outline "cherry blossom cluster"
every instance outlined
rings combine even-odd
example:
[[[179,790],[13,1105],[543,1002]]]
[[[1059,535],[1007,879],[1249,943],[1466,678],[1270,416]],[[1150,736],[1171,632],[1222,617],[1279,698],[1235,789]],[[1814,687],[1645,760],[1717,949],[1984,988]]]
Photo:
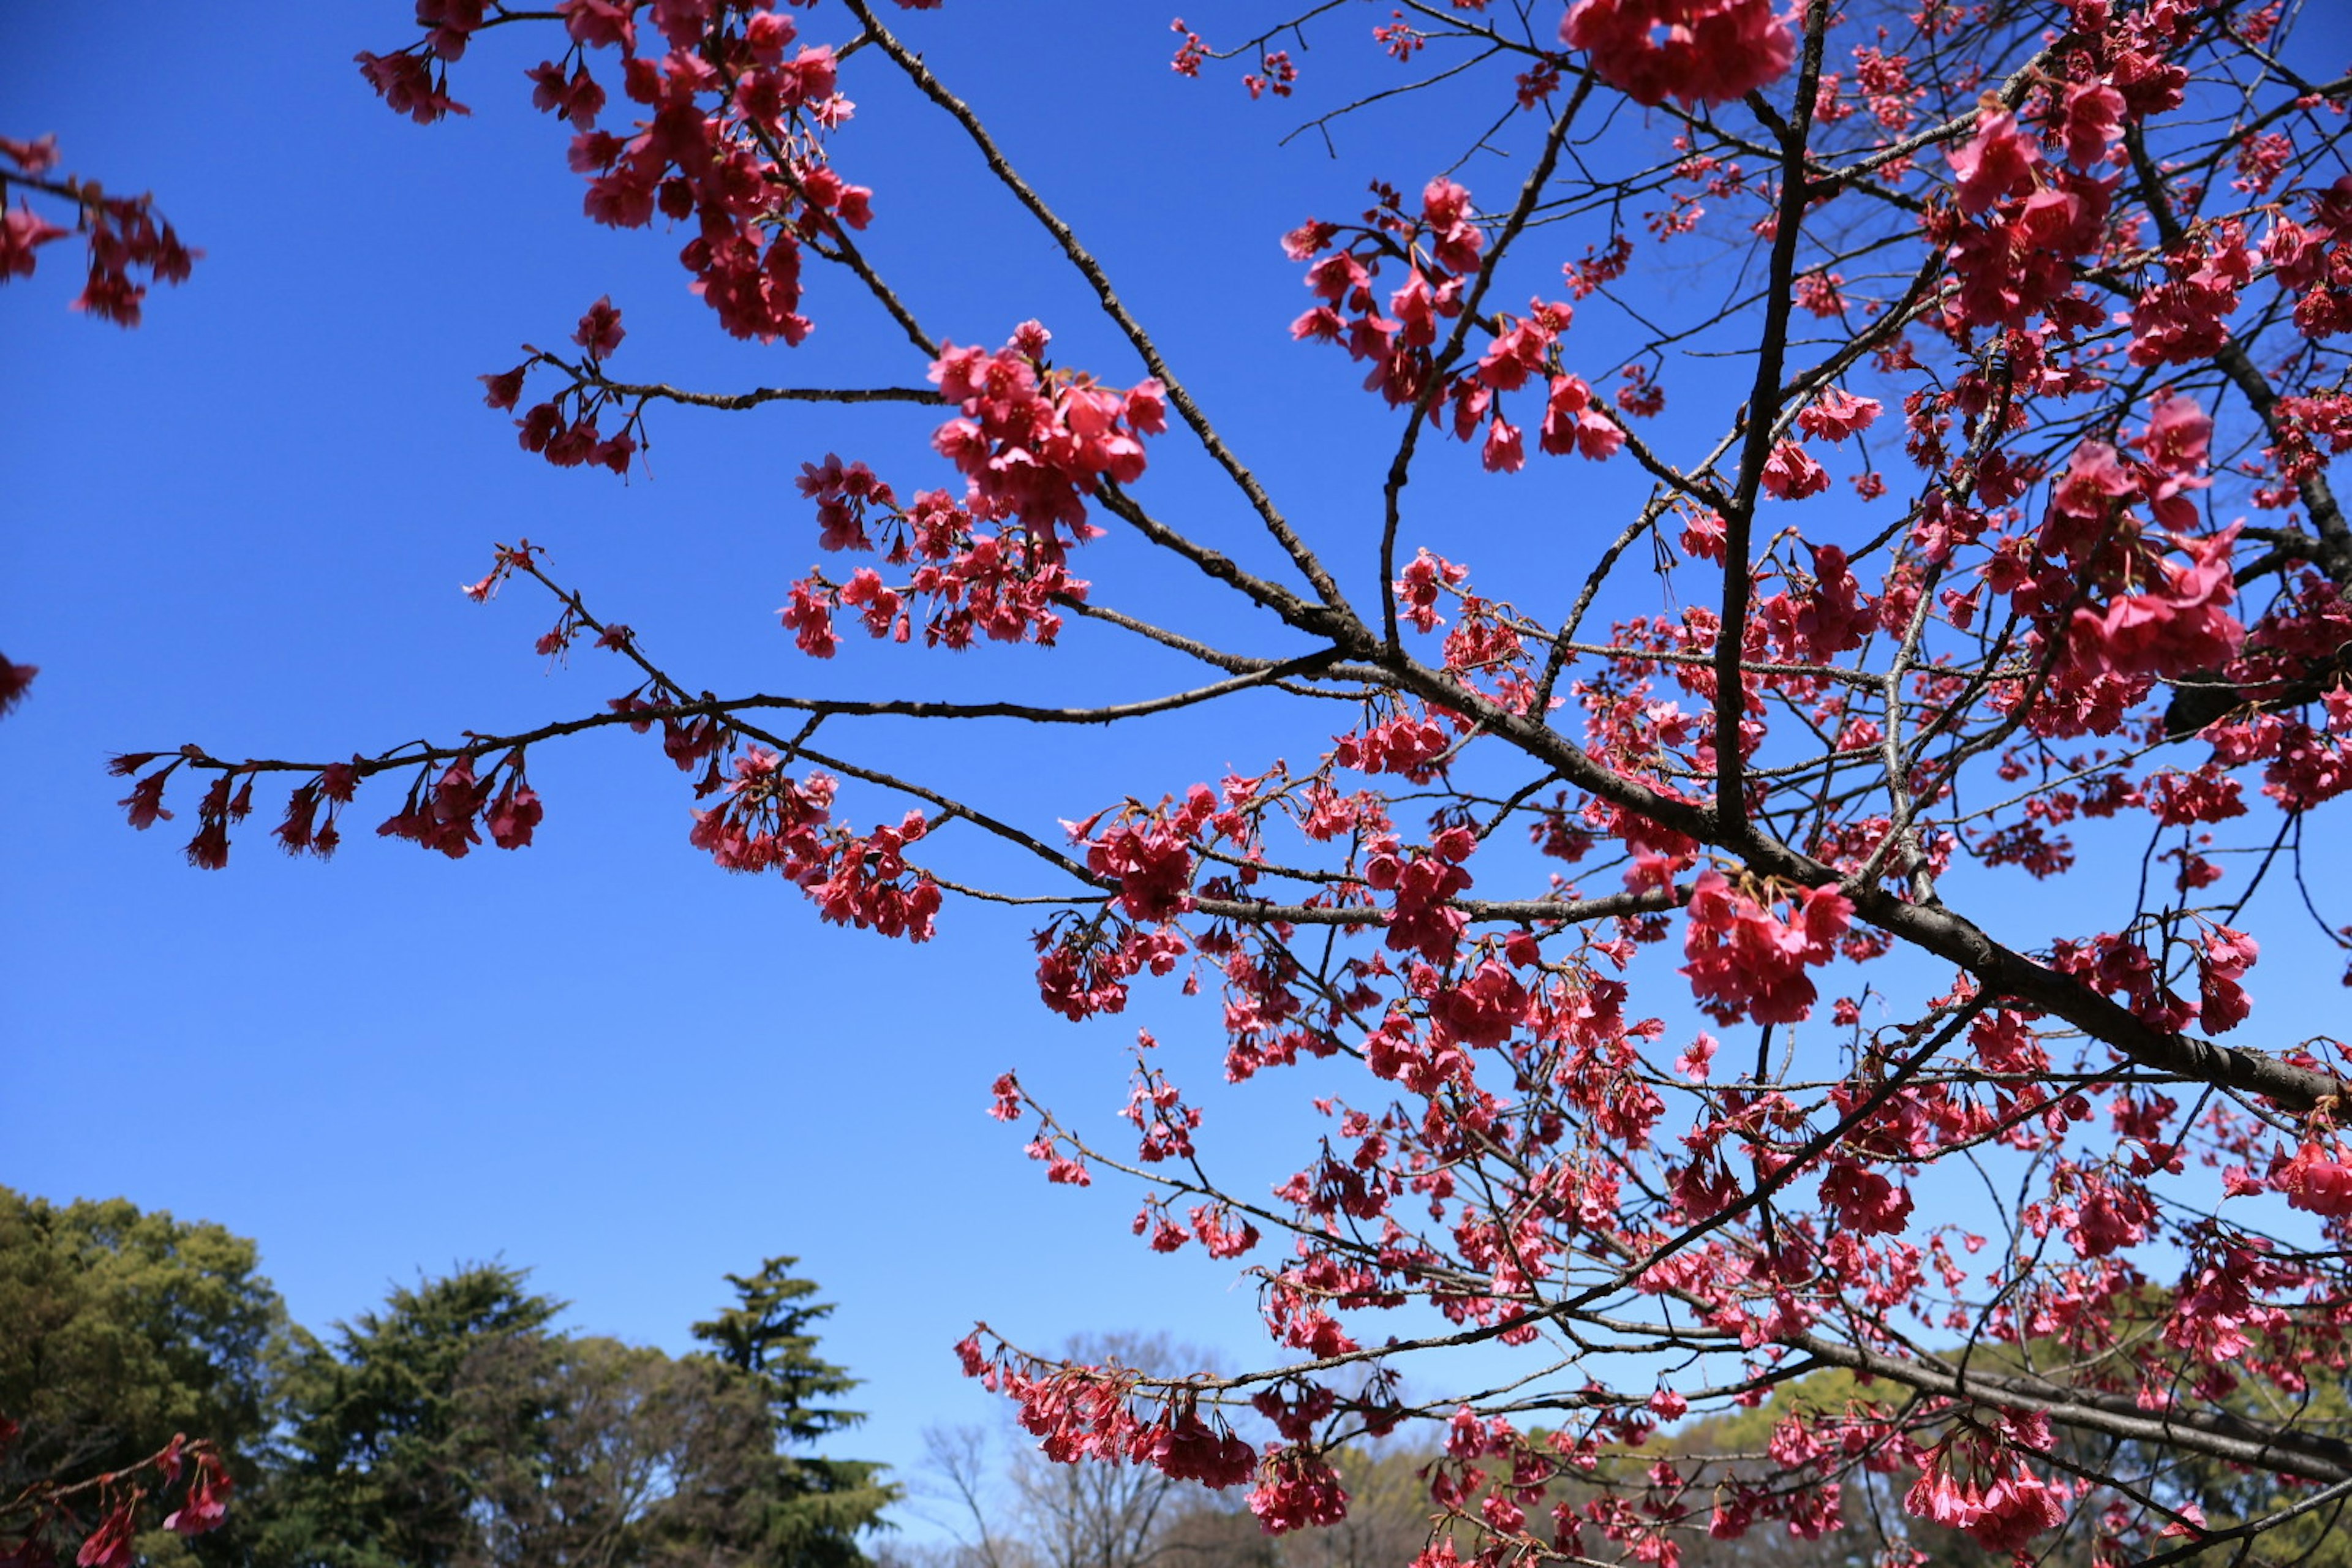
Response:
[[[1511,605],[1494,603],[1467,585],[1468,568],[1421,549],[1391,586],[1402,622],[1425,636],[1448,624],[1437,608],[1443,600],[1453,600],[1457,611],[1441,646],[1446,673],[1515,712],[1529,712],[1538,701],[1530,669],[1531,657],[1522,621]],[[1369,758],[1384,763],[1395,751],[1393,731],[1388,741],[1373,741],[1370,729],[1352,738],[1341,737],[1340,746],[1355,748],[1357,766]],[[1442,728],[1436,731],[1449,750],[1454,742]]]
[[[1129,982],[1139,973],[1170,974],[1192,947],[1183,933],[1171,926],[1143,926],[1107,912],[1092,920],[1073,916],[1059,917],[1035,933],[1034,945],[1039,954],[1034,976],[1043,1003],[1051,1010],[1075,1021],[1123,1011],[1129,995]]]
[[[2306,222],[2278,214],[2262,245],[2277,286],[2295,293],[2293,321],[2305,338],[2319,339],[2352,331],[2352,174],[2346,174],[2309,198]]]
[[[1500,395],[1533,386],[1541,394],[1538,442],[1543,451],[1603,460],[1623,446],[1624,429],[1601,410],[1586,381],[1559,368],[1558,344],[1574,319],[1571,302],[1534,300],[1524,317],[1503,316],[1473,369],[1457,374],[1439,357],[1448,323],[1461,315],[1465,288],[1478,268],[1486,234],[1472,214],[1470,192],[1442,177],[1424,187],[1418,211],[1410,213],[1395,190],[1376,186],[1377,202],[1355,228],[1312,219],[1284,237],[1284,249],[1293,259],[1310,262],[1305,281],[1320,301],[1292,324],[1293,339],[1345,343],[1351,359],[1370,363],[1365,384],[1394,406],[1429,407],[1451,401],[1449,426],[1458,439],[1481,438],[1481,463],[1490,471],[1517,471],[1527,461],[1524,429],[1507,419]],[[1373,285],[1388,263],[1402,263],[1407,279],[1381,301]],[[1637,392],[1626,406],[1647,412],[1664,405]]]
[[[523,750],[516,746],[478,777],[478,753],[461,752],[443,763],[428,761],[416,771],[400,810],[377,826],[378,836],[405,839],[458,859],[482,842],[484,830],[498,847],[511,849],[528,847],[544,811],[525,776]],[[290,792],[283,818],[271,834],[287,854],[331,858],[342,840],[337,819],[366,774],[401,765],[398,757],[370,763],[355,757],[350,763],[331,764]],[[197,830],[186,847],[187,858],[200,869],[219,869],[229,862],[231,827],[250,815],[256,770],[228,769],[215,773],[197,805]],[[114,758],[110,767],[118,776],[139,776],[121,803],[132,827],[142,830],[174,815],[162,803],[173,773],[198,755],[192,747],[152,768],[159,753],[127,753]]]
[[[2040,735],[2116,733],[2152,681],[2225,669],[2245,646],[2245,629],[2227,607],[2234,601],[2235,527],[2197,536],[2181,531],[2202,527],[2191,497],[2207,485],[2211,420],[2193,401],[2167,390],[2155,400],[2135,458],[2106,441],[2084,441],[2051,486],[2049,507],[2034,534],[1991,535],[1979,514],[1956,534],[1948,507],[1937,539],[1947,549],[1971,537],[1990,552],[1979,571],[1983,585],[2008,598],[2033,626],[2036,644],[2056,650],[2032,679],[2046,699],[2026,721]],[[1973,615],[1973,600],[1954,598],[1946,609]]]
[[[2322,392],[2307,395],[2283,397],[2274,406],[2273,446],[2266,455],[2278,465],[2285,486],[2264,492],[2272,504],[2284,504],[2296,483],[2322,471],[2328,458],[2352,449],[2352,394]]]
[[[2053,966],[2077,975],[2105,994],[2120,994],[2135,1013],[2159,1027],[2177,1031],[2195,1023],[2210,1034],[2226,1033],[2244,1021],[2252,1007],[2242,982],[2259,956],[2259,944],[2242,931],[2200,916],[2193,922],[2203,929],[2195,938],[2175,936],[2168,943],[2154,931],[2102,934],[2080,943],[2062,939],[2053,946]],[[2142,936],[2156,937],[2160,953],[2174,945],[2185,951],[2188,967],[2194,971],[2198,998],[2193,1002],[2173,991],[2167,971]]]
[[[1949,330],[2022,326],[2046,311],[2066,327],[2095,326],[2098,313],[2074,292],[2072,260],[2103,248],[2113,184],[2064,163],[2052,163],[2012,113],[1986,109],[1972,137],[1948,150],[1955,183],[1953,205],[1933,212],[1926,220],[1931,237],[1944,245],[1954,279],[1946,315]],[[2104,157],[2103,147],[2082,149]]]
[[[1222,808],[1216,793],[1204,784],[1190,789],[1181,806],[1171,811],[1164,800],[1157,810],[1147,810],[1130,802],[1106,829],[1101,815],[1071,830],[1074,839],[1087,843],[1088,869],[1117,883],[1118,907],[1132,921],[1164,923],[1192,908],[1193,847],[1206,826],[1216,820],[1221,831],[1237,831],[1237,821]]]
[[[858,567],[844,584],[814,573],[793,584],[783,620],[804,653],[829,658],[836,649],[835,616],[854,611],[871,637],[907,642],[919,612],[927,645],[968,647],[976,637],[1052,646],[1062,625],[1059,603],[1085,598],[1087,584],[1067,572],[1067,551],[1101,531],[1087,521],[1087,502],[1104,483],[1130,484],[1146,468],[1142,438],[1165,430],[1164,390],[1151,379],[1121,392],[1052,366],[1045,357],[1051,333],[1034,321],[1024,323],[1001,351],[945,346],[929,376],[961,414],[938,428],[932,445],[966,477],[961,503],[941,489],[920,491],[906,503],[863,463],[803,464],[797,488],[816,504],[822,546],[830,551],[880,552],[886,565],[914,569],[894,584],[873,568]]]
[[[1574,0],[1559,26],[1561,42],[1589,54],[1593,71],[1638,103],[1655,106],[1671,97],[1685,104],[1727,103],[1780,79],[1793,63],[1795,40],[1785,16],[1768,0]]]
[[[1141,438],[1165,430],[1164,388],[1149,379],[1122,393],[1099,384],[1085,374],[1056,373],[1046,359],[1052,334],[1032,320],[1023,323],[999,351],[945,345],[928,375],[961,414],[936,431],[932,443],[968,479],[967,505],[976,518],[992,522],[1017,520],[1034,531],[1063,528],[1081,536],[1086,524],[1085,500],[1103,480],[1131,484],[1146,468]]]
[[[401,810],[376,828],[380,836],[403,838],[453,858],[460,858],[481,841],[481,829],[487,829],[495,847],[505,849],[526,847],[544,813],[539,798],[525,778],[523,751],[518,747],[478,778],[473,756],[459,755],[436,774],[428,768],[411,787]],[[291,852],[307,826],[296,818],[303,805],[299,793],[279,836]],[[331,786],[322,782],[320,792],[326,795]]]
[[[186,279],[202,252],[184,246],[171,225],[155,213],[152,195],[110,196],[98,183],[75,176],[51,177],[60,159],[54,134],[28,141],[0,137],[0,285],[34,275],[40,248],[74,232],[42,216],[31,204],[34,195],[70,211],[87,246],[87,279],[70,308],[128,328],[139,325],[147,291],[152,284],[175,285]]]
[[[688,840],[725,870],[751,873],[774,870],[802,889],[825,920],[919,942],[929,940],[942,900],[938,883],[907,861],[906,849],[925,837],[929,825],[921,811],[908,812],[900,822],[859,835],[832,826],[831,808],[837,782],[820,772],[793,778],[777,753],[754,744],[738,753],[714,808],[698,812]],[[689,755],[679,765],[691,768],[697,760]]]
[[[573,126],[569,163],[588,182],[583,209],[593,221],[616,227],[646,227],[656,216],[696,226],[679,258],[720,323],[734,336],[798,343],[813,328],[801,310],[803,247],[869,224],[871,190],[843,179],[825,157],[824,139],[852,116],[831,46],[801,42],[795,19],[761,0],[564,0],[558,7],[569,47],[530,71],[534,104]],[[417,19],[425,36],[399,52],[358,56],[363,75],[391,109],[425,123],[467,110],[448,95],[448,71],[480,29],[512,20],[478,0],[418,0]],[[641,111],[624,132],[601,128],[609,91],[591,60],[606,50],[617,54],[619,91]]]
[[[1017,1403],[1021,1423],[1048,1457],[1064,1463],[1090,1458],[1109,1463],[1147,1465],[1172,1478],[1220,1489],[1250,1482],[1259,1473],[1260,1453],[1213,1409],[1213,1420],[1202,1417],[1198,1385],[1144,1382],[1136,1370],[1114,1365],[1098,1368],[1048,1363],[1016,1350],[982,1325],[955,1347],[965,1373]]]
[[[1295,1448],[1276,1451],[1267,1461],[1263,1478],[1246,1501],[1265,1534],[1279,1534],[1305,1528],[1337,1524],[1346,1518],[1348,1496],[1338,1474],[1324,1459],[1310,1451]]]
[[[1255,52],[1258,63],[1256,69],[1241,75],[1240,82],[1251,100],[1255,101],[1269,94],[1277,99],[1287,99],[1294,93],[1300,73],[1288,50],[1264,48],[1271,34],[1241,50],[1213,52],[1202,36],[1179,17],[1172,21],[1171,29],[1182,39],[1170,64],[1175,74],[1197,79],[1203,64],[1213,58],[1232,58],[1235,54]],[[1384,37],[1388,29],[1375,28],[1375,37]]]
[[[1990,1551],[2022,1552],[2039,1535],[2064,1522],[2071,1489],[2063,1477],[2046,1480],[2016,1458],[2009,1445],[2017,1436],[2005,1433],[2000,1438],[1976,1434],[1948,1436],[1930,1452],[1920,1477],[1906,1495],[1905,1506],[1912,1514],[1963,1531]],[[2046,1449],[2050,1443],[2046,1423],[2032,1419],[2022,1424],[2034,1429],[2026,1446]]]
[[[562,468],[591,464],[625,476],[642,439],[642,404],[627,412],[619,429],[606,436],[598,427],[599,412],[616,399],[601,379],[601,364],[615,352],[625,334],[620,313],[607,296],[599,299],[580,319],[572,339],[587,355],[579,366],[525,345],[529,359],[509,371],[481,375],[486,406],[509,411],[517,407],[527,376],[533,368],[545,363],[568,374],[569,384],[553,397],[533,405],[516,423],[520,446]]]

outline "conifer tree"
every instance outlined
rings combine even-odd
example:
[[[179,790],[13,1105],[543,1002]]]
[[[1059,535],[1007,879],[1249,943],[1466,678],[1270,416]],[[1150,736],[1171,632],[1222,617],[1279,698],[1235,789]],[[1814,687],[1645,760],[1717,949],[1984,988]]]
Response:
[[[314,1341],[290,1384],[290,1454],[267,1500],[265,1562],[332,1568],[453,1568],[478,1561],[482,1510],[513,1482],[507,1471],[531,1467],[550,1405],[541,1377],[519,1375],[502,1362],[553,1359],[558,1344],[546,1327],[564,1304],[526,1289],[524,1270],[479,1264],[390,1294],[383,1310],[339,1325],[333,1352]]]
[[[882,1466],[794,1452],[864,1421],[864,1414],[827,1403],[856,1387],[862,1381],[817,1355],[814,1324],[833,1312],[833,1304],[813,1300],[817,1284],[791,1275],[796,1257],[768,1258],[752,1276],[727,1275],[738,1301],[691,1330],[710,1358],[755,1385],[767,1405],[778,1451],[758,1484],[767,1491],[759,1549],[748,1561],[799,1568],[839,1568],[865,1561],[857,1536],[881,1526],[880,1514],[899,1494],[899,1488],[882,1479]]]

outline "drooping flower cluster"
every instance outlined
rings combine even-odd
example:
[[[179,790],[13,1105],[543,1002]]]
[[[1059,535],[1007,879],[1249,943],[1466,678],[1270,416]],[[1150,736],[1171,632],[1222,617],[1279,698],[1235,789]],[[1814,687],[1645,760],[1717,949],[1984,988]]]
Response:
[[[626,331],[608,295],[598,300],[580,319],[572,339],[588,356],[581,365],[568,364],[557,356],[526,347],[530,357],[511,370],[478,376],[485,385],[484,404],[493,409],[512,410],[518,404],[527,377],[537,365],[551,365],[567,374],[569,384],[551,398],[541,400],[516,421],[520,445],[560,468],[595,465],[625,477],[642,437],[642,399],[625,415],[620,429],[606,435],[598,428],[599,411],[618,402],[615,395],[601,383],[601,363],[616,351]]]
[[[2332,1218],[2352,1215],[2352,1161],[2339,1142],[2332,1138],[2323,1142],[2306,1138],[2292,1154],[2281,1153],[2269,1173],[2269,1183],[2294,1207]]]
[[[152,1535],[142,1551],[151,1492],[164,1492],[185,1482],[178,1505],[163,1515],[160,1528],[187,1539],[208,1533],[225,1524],[235,1480],[212,1441],[176,1434],[162,1449],[119,1468],[69,1482],[45,1477],[0,1495],[0,1546],[11,1563],[43,1568],[58,1563],[60,1552],[72,1550],[77,1568],[131,1568],[152,1550]],[[0,1413],[0,1457],[9,1457],[25,1430],[17,1420]],[[85,1510],[96,1512],[95,1524],[85,1523]]]
[[[1145,1385],[1136,1369],[1119,1366],[1088,1367],[1045,1362],[1017,1352],[982,1325],[955,1347],[966,1375],[1017,1402],[1022,1426],[1039,1439],[1039,1447],[1056,1462],[1097,1461],[1150,1466],[1176,1480],[1195,1481],[1217,1490],[1245,1483],[1259,1473],[1259,1452],[1218,1416],[1213,1425],[1201,1415],[1199,1391],[1181,1383]],[[1156,1397],[1157,1408],[1147,1413],[1137,1410],[1137,1401]],[[993,1341],[993,1349],[983,1348],[982,1334]]]
[[[2038,1536],[2064,1523],[2071,1489],[2063,1479],[2043,1479],[1990,1433],[1974,1433],[1967,1436],[1948,1438],[1931,1452],[1917,1480],[1905,1495],[1905,1509],[1916,1517],[1962,1531],[1988,1550],[2021,1552]]]
[[[184,246],[171,225],[155,214],[152,195],[110,196],[97,183],[75,177],[49,178],[60,157],[54,134],[28,141],[0,137],[0,285],[35,274],[38,249],[73,232],[40,215],[25,195],[12,208],[6,201],[10,186],[41,195],[70,211],[87,244],[88,271],[84,286],[70,307],[127,328],[138,326],[150,284],[175,285],[186,279],[203,253]],[[146,282],[134,279],[133,270],[145,273]]]
[[[1819,992],[1806,971],[1831,962],[1853,914],[1853,903],[1833,886],[1758,895],[1738,889],[1712,866],[1698,875],[1689,899],[1684,970],[1703,1008],[1722,1022],[1795,1023],[1810,1017]]]
[[[565,0],[558,6],[570,45],[563,57],[531,70],[534,104],[572,122],[571,167],[588,180],[583,209],[593,221],[617,227],[646,227],[656,215],[695,226],[679,258],[723,327],[737,337],[798,343],[813,328],[802,310],[803,250],[808,242],[863,228],[871,221],[871,190],[845,180],[826,159],[822,140],[851,116],[831,47],[799,43],[796,21],[764,1]],[[358,56],[363,75],[392,109],[425,123],[467,110],[448,96],[447,71],[488,19],[473,0],[430,0],[417,8],[426,36],[400,52]],[[608,98],[589,61],[593,52],[617,50],[621,93],[642,112],[625,133],[598,127]],[[643,13],[667,52],[641,54]]]
[[[908,812],[901,822],[860,836],[832,825],[832,805],[837,781],[818,772],[796,779],[783,771],[783,758],[755,744],[738,753],[718,805],[698,812],[688,840],[725,870],[749,873],[777,871],[803,890],[826,921],[921,942],[930,938],[942,894],[932,878],[908,865],[904,851],[929,830],[922,812]]]
[[[488,828],[497,847],[513,849],[527,847],[544,812],[538,796],[524,779],[522,751],[518,747],[481,777],[475,776],[473,756],[459,755],[428,781],[424,773],[411,788],[402,810],[377,827],[380,836],[404,838],[457,859],[482,840],[477,825]],[[290,851],[304,832],[290,808],[289,821],[279,833]]]
[[[1335,1525],[1346,1518],[1348,1495],[1337,1473],[1320,1457],[1303,1449],[1280,1449],[1268,1458],[1262,1479],[1246,1503],[1266,1534],[1280,1534],[1304,1528]]]

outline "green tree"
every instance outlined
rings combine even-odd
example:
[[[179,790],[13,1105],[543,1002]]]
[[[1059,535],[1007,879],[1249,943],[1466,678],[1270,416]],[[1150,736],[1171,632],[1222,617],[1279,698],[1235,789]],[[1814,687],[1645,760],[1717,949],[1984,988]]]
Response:
[[[823,1458],[805,1452],[806,1447],[862,1422],[863,1415],[829,1403],[857,1386],[860,1380],[817,1355],[814,1325],[833,1311],[831,1304],[814,1301],[816,1284],[790,1274],[797,1258],[769,1258],[753,1276],[726,1276],[738,1299],[711,1320],[692,1325],[693,1336],[709,1347],[709,1358],[751,1382],[770,1415],[772,1458],[757,1482],[755,1510],[760,1521],[754,1553],[734,1560],[792,1568],[842,1568],[866,1561],[857,1537],[881,1526],[881,1512],[901,1494],[875,1463]]]
[[[291,1431],[282,1468],[268,1495],[266,1559],[293,1568],[467,1568],[483,1558],[478,1516],[504,1494],[533,1484],[551,1409],[547,1384],[562,1344],[545,1328],[562,1304],[525,1289],[523,1271],[483,1264],[391,1293],[383,1310],[337,1325],[333,1350],[308,1338],[289,1384]]]
[[[757,1553],[765,1515],[761,1483],[774,1457],[766,1404],[747,1379],[705,1357],[673,1359],[657,1350],[584,1337],[488,1348],[471,1359],[466,1400],[487,1450],[475,1474],[474,1557],[486,1565],[579,1564],[604,1568],[722,1568],[768,1561]]]
[[[182,1223],[164,1211],[143,1212],[123,1198],[59,1204],[0,1187],[0,1412],[23,1424],[23,1436],[0,1456],[0,1497],[37,1480],[72,1482],[131,1464],[163,1447],[177,1433],[210,1438],[227,1459],[240,1494],[250,1496],[258,1481],[289,1338],[283,1301],[259,1268],[256,1244],[210,1222]],[[241,1556],[248,1532],[246,1509],[232,1506],[228,1528],[183,1549],[174,1536],[155,1542],[213,1563]]]
[[[289,1438],[268,1500],[268,1537],[257,1559],[268,1568],[846,1568],[864,1562],[856,1542],[898,1492],[877,1479],[878,1466],[790,1453],[861,1418],[828,1403],[858,1381],[816,1356],[811,1324],[831,1310],[807,1300],[816,1287],[787,1275],[788,1258],[749,1278],[730,1277],[738,1302],[693,1331],[713,1350],[681,1358],[603,1338],[562,1336],[548,1328],[561,1304],[526,1290],[521,1271],[485,1265],[393,1292],[383,1310],[339,1326],[333,1347],[310,1341],[289,1384]]]

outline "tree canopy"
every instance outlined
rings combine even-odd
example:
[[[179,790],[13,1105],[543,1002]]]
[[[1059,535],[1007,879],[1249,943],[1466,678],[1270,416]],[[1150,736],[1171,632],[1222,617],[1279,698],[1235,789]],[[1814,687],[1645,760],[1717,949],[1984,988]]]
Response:
[[[856,1423],[854,1414],[811,1402],[855,1388],[857,1380],[815,1356],[814,1287],[777,1258],[735,1285],[739,1300],[696,1333],[745,1348],[748,1363],[700,1352],[681,1356],[554,1328],[564,1304],[530,1289],[522,1269],[479,1264],[391,1289],[383,1306],[318,1336],[289,1323],[248,1239],[116,1199],[58,1205],[0,1190],[0,1561],[36,1568],[58,1544],[77,1548],[82,1568],[240,1563],[247,1568],[856,1568],[896,1490],[874,1465],[818,1455],[812,1446]],[[170,1490],[164,1509],[142,1509],[142,1499]]]
[[[79,1508],[100,1516],[88,1542],[120,1559],[135,1548],[155,1562],[239,1562],[247,1533],[221,1532],[229,1495],[258,1479],[260,1453],[278,1415],[278,1381],[289,1345],[284,1303],[259,1268],[255,1244],[207,1221],[184,1225],[163,1211],[143,1213],[124,1199],[57,1204],[0,1186],[0,1558],[38,1568],[56,1532],[72,1530]],[[143,1496],[178,1488],[177,1507],[156,1510],[162,1529],[137,1535]]]
[[[142,1212],[123,1198],[58,1204],[0,1189],[0,1412],[23,1426],[24,1436],[0,1458],[0,1495],[11,1495],[34,1479],[67,1479],[126,1467],[168,1445],[175,1433],[211,1437],[227,1450],[248,1456],[270,1434],[289,1330],[283,1301],[260,1269],[255,1244],[209,1222],[182,1223],[164,1211]]]

